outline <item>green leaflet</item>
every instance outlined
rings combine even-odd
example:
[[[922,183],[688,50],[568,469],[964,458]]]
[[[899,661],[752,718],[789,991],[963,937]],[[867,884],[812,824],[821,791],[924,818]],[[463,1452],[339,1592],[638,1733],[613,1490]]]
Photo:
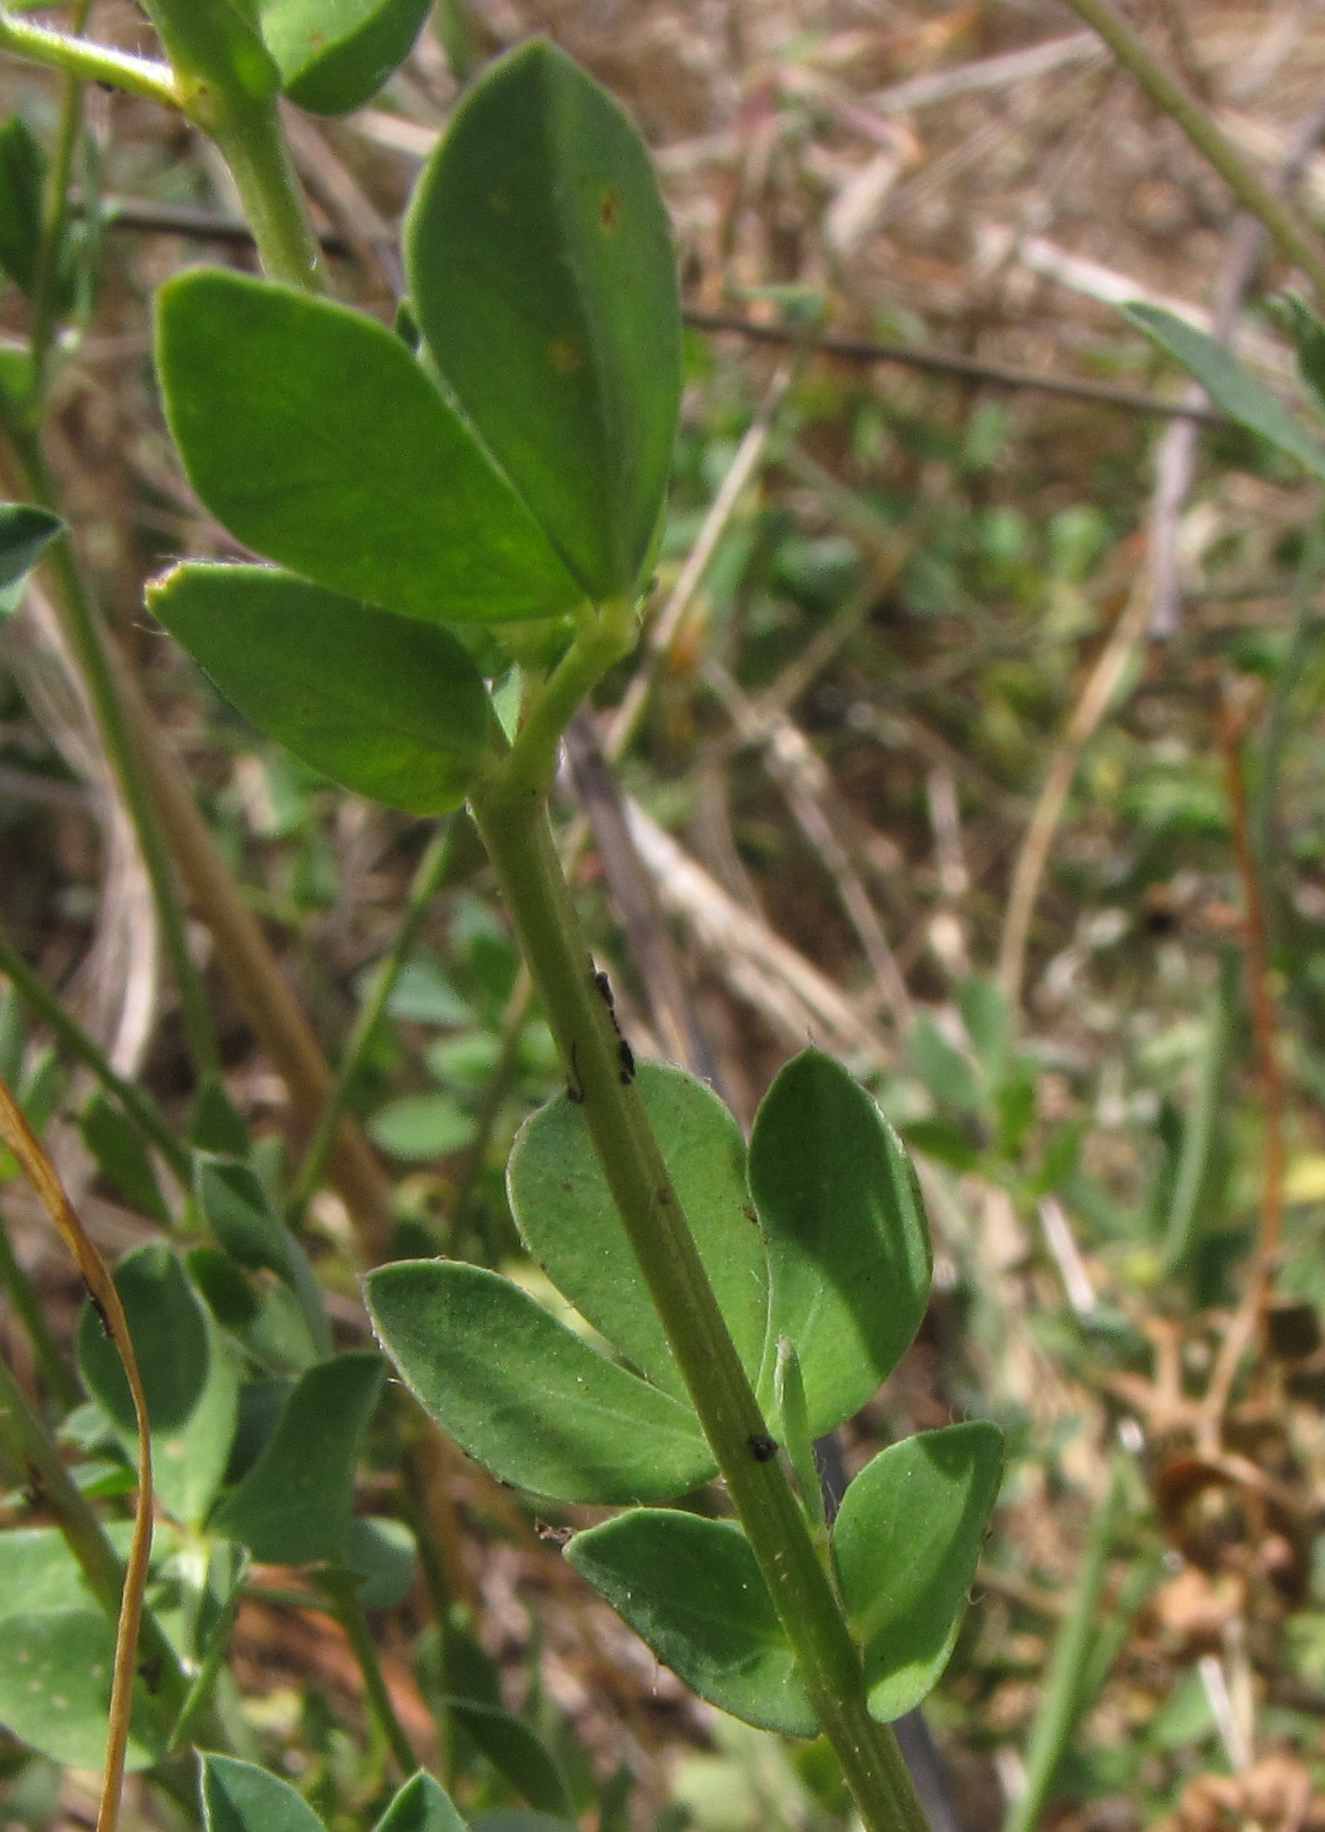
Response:
[[[148,589],[148,607],[200,664],[223,694],[258,728],[343,786],[411,813],[441,813],[460,805],[476,774],[487,743],[489,707],[482,681],[458,643],[445,630],[369,608],[270,567],[188,564],[177,566]]]
[[[541,618],[566,610],[583,597],[543,534],[477,440],[400,339],[363,314],[287,287],[219,269],[187,271],[162,287],[157,300],[157,362],[167,419],[191,482],[208,508],[246,545],[333,592],[433,623]]]
[[[674,1498],[708,1479],[716,1467],[691,1410],[613,1363],[552,1317],[514,1284],[487,1270],[457,1262],[429,1261],[398,1262],[371,1273],[364,1284],[378,1338],[425,1409],[467,1451],[499,1478],[551,1499],[603,1503]]]
[[[862,1648],[871,1715],[882,1722],[892,1721],[920,1702],[937,1682],[952,1652],[1002,1474],[1003,1436],[993,1425],[978,1421],[920,1434],[886,1448],[858,1474],[847,1489],[833,1531],[833,1544],[848,1620]]]
[[[582,1108],[563,1095],[549,1102],[526,1122],[510,1154],[507,1176],[512,1210],[527,1248],[566,1297],[634,1367],[688,1404],[684,1387],[589,1136]],[[639,1065],[640,1094],[731,1333],[752,1381],[757,1379],[767,1331],[767,1281],[763,1240],[747,1201],[744,1142],[735,1119],[710,1088],[682,1070],[658,1064]]]
[[[750,1186],[768,1242],[772,1340],[787,1336],[799,1357],[810,1431],[819,1436],[862,1407],[895,1366],[920,1324],[928,1298],[931,1265],[927,1225],[918,1188],[903,1146],[874,1103],[839,1064],[820,1052],[809,1049],[783,1066],[756,1115],[750,1149]]]
[[[430,0],[259,0],[263,38],[280,71],[283,92],[299,106],[315,113],[333,115],[351,112],[371,99],[408,55],[426,17]]]
[[[710,1520],[675,1510],[633,1509],[602,1525],[577,1534],[566,1547],[565,1557],[619,1612],[656,1654],[703,1698],[747,1722],[792,1736],[816,1736],[819,1724],[801,1681],[795,1658],[745,1535],[735,1523]]]
[[[404,239],[413,311],[440,372],[589,597],[603,599],[633,593],[657,525],[671,461],[680,390],[680,324],[675,263],[668,225],[646,149],[621,107],[556,47],[536,39],[490,65],[463,101],[415,190]]]

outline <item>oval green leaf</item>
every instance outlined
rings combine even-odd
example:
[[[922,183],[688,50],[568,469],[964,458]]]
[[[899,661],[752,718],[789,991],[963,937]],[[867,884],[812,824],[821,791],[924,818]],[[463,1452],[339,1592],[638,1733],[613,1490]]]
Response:
[[[200,1793],[207,1832],[325,1832],[324,1823],[291,1786],[262,1767],[222,1755],[204,1754],[200,1756]]]
[[[55,1761],[79,1769],[99,1770],[104,1762],[113,1666],[115,1632],[113,1623],[100,1611],[64,1609],[49,1612],[7,1615],[3,1623],[4,1656],[0,1663],[0,1721],[20,1740]],[[127,1756],[127,1768],[139,1771],[160,1759],[168,1745],[163,1726],[155,1725],[152,1703],[141,1681],[135,1686],[133,1717]]]
[[[375,1827],[373,1832],[467,1832],[466,1824],[447,1794],[430,1775],[420,1771],[402,1786]]]
[[[192,484],[207,507],[247,546],[330,590],[427,622],[500,621],[547,616],[567,609],[583,598],[539,528],[472,434],[398,337],[360,313],[286,287],[218,269],[196,269],[169,282],[157,296],[157,361],[167,419]]]
[[[746,1537],[737,1525],[672,1510],[638,1509],[574,1536],[564,1550],[569,1563],[615,1608],[663,1662],[703,1698],[748,1723],[787,1735],[813,1737],[820,1729],[788,1641]]]
[[[603,1503],[671,1499],[705,1482],[715,1471],[714,1461],[691,1410],[607,1360],[504,1277],[464,1263],[431,1260],[395,1263],[368,1275],[364,1288],[378,1339],[423,1407],[467,1452],[499,1478],[541,1496],[570,1502]]]
[[[920,1703],[940,1677],[952,1652],[1001,1478],[1003,1455],[1002,1434],[988,1422],[975,1421],[917,1435],[883,1450],[855,1478],[846,1491],[833,1531],[833,1546],[848,1618],[862,1648],[870,1714],[889,1723]]]
[[[756,1116],[750,1147],[750,1185],[768,1243],[772,1341],[786,1335],[799,1356],[811,1432],[821,1436],[863,1406],[900,1359],[924,1316],[931,1274],[930,1246],[922,1199],[903,1145],[866,1092],[831,1057],[809,1049],[785,1065],[769,1089]]]
[[[223,1480],[237,1424],[239,1379],[238,1363],[191,1287],[173,1251],[155,1243],[133,1251],[115,1268],[114,1279],[125,1309],[146,1395],[151,1432],[154,1485],[159,1502],[172,1517],[189,1525],[200,1525]],[[89,1306],[81,1321],[78,1343],[79,1368],[85,1384],[111,1422],[130,1459],[136,1457],[136,1415],[118,1353]]]
[[[621,1354],[652,1381],[682,1399],[687,1395],[591,1140],[582,1106],[561,1095],[533,1114],[518,1136],[508,1163],[508,1189],[513,1214],[530,1254],[542,1264],[555,1285]],[[638,1070],[639,1091],[733,1339],[752,1380],[758,1378],[767,1327],[767,1280],[763,1239],[749,1207],[743,1138],[734,1117],[711,1089],[679,1068],[643,1063]]]
[[[462,103],[414,192],[405,237],[406,266],[418,322],[442,375],[588,595],[601,600],[633,590],[659,518],[671,461],[680,390],[680,321],[674,256],[667,219],[647,152],[623,110],[564,54],[545,41],[533,41],[491,65]]]
[[[148,587],[148,606],[251,724],[348,789],[413,814],[436,814],[459,806],[476,774],[487,743],[489,710],[483,682],[460,646],[446,631],[366,606],[269,567],[184,564]]]
[[[283,91],[297,106],[318,114],[333,115],[351,112],[371,99],[410,52],[428,11],[429,0],[261,0],[260,13],[264,40],[281,73]]]
[[[210,1523],[213,1530],[238,1540],[259,1560],[293,1564],[344,1558],[351,1524],[355,1469],[359,1441],[378,1402],[386,1370],[379,1356],[370,1352],[350,1352],[323,1361],[299,1376],[273,1433],[250,1470],[217,1509]]]

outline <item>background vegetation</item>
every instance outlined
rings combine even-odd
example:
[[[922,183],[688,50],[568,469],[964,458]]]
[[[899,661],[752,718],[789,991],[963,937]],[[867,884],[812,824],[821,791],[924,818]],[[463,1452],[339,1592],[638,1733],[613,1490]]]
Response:
[[[295,152],[334,249],[339,293],[388,318],[397,292],[395,218],[467,71],[496,48],[545,30],[630,105],[660,164],[692,319],[678,463],[646,640],[570,746],[566,803],[588,813],[576,875],[636,1053],[690,1061],[748,1118],[779,1062],[812,1038],[862,1076],[918,1153],[937,1243],[936,1292],[921,1339],[839,1448],[848,1472],[893,1438],[978,1413],[1009,1433],[1009,1471],[961,1645],[927,1716],[944,1754],[936,1825],[1325,1827],[1325,1581],[1320,1552],[1325,1042],[1325,788],[1316,485],[1214,413],[1173,418],[1189,384],[1115,310],[1131,298],[1240,319],[1248,362],[1291,394],[1291,349],[1263,304],[1294,276],[1251,239],[1224,186],[1062,6],[701,0],[654,6],[449,0],[377,102],[343,121],[293,121]],[[107,227],[78,356],[62,368],[47,452],[120,645],[326,1047],[339,1049],[394,938],[428,832],[333,790],[231,716],[142,612],[142,580],[179,555],[236,552],[181,482],[154,396],[144,301],[157,282],[195,258],[252,266],[223,177],[202,146],[146,101],[92,94],[88,185],[124,202]],[[839,1825],[844,1803],[817,1755],[713,1720],[554,1556],[563,1520],[543,1521],[453,1456],[436,1473],[446,1587],[474,1626],[472,1683],[540,1725],[564,1762],[584,1824]],[[0,638],[0,911],[8,944],[170,1111],[184,1113],[192,1083],[144,877],[37,576]],[[518,1271],[500,1172],[513,1131],[558,1073],[478,855],[459,833],[352,1098],[415,1246]],[[1133,9],[1148,38],[1262,173],[1320,213],[1325,34],[1308,7],[1174,0]],[[364,1699],[342,1634],[273,1585],[239,1615],[235,1665],[252,1722],[333,1824],[364,1824]],[[106,1176],[76,1064],[12,993],[0,1012],[0,1053],[108,1255],[153,1235],[150,1201]],[[291,1149],[285,1086],[214,970],[228,1100],[270,1154]],[[0,1195],[7,1236],[61,1336],[73,1330],[79,1287],[14,1168]],[[349,1266],[355,1212],[321,1188],[308,1215],[346,1346],[368,1340]],[[16,1752],[0,1791],[8,1824],[82,1824],[88,1793]],[[436,1730],[413,1679],[410,1602],[374,1620],[397,1710],[424,1751]],[[519,1771],[467,1728],[446,1760],[488,1802],[520,1798]],[[51,144],[57,86],[7,63],[2,104]],[[98,36],[142,43],[134,9],[103,0]],[[30,1338],[6,1316],[8,1363],[31,1380]]]

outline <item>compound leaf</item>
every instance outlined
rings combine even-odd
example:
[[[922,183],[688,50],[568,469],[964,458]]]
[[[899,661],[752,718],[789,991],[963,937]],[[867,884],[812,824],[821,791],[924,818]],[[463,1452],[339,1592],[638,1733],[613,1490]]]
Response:
[[[682,1399],[686,1393],[590,1137],[582,1106],[561,1094],[531,1116],[518,1136],[507,1167],[511,1207],[525,1244],[563,1294],[621,1354],[650,1379]],[[641,1064],[638,1073],[640,1094],[734,1341],[752,1380],[757,1379],[767,1326],[767,1281],[763,1240],[749,1207],[745,1176],[745,1146],[736,1120],[712,1090],[682,1070],[657,1064]]]

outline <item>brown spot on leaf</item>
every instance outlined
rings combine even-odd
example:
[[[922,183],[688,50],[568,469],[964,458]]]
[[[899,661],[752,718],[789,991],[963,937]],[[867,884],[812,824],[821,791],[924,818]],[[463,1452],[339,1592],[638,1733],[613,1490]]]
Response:
[[[583,356],[577,344],[568,338],[553,338],[548,345],[548,354],[552,367],[560,374],[569,375],[578,371],[583,365]]]
[[[607,186],[602,192],[599,202],[599,221],[603,232],[608,235],[614,234],[620,226],[622,203],[620,189],[615,186]]]

